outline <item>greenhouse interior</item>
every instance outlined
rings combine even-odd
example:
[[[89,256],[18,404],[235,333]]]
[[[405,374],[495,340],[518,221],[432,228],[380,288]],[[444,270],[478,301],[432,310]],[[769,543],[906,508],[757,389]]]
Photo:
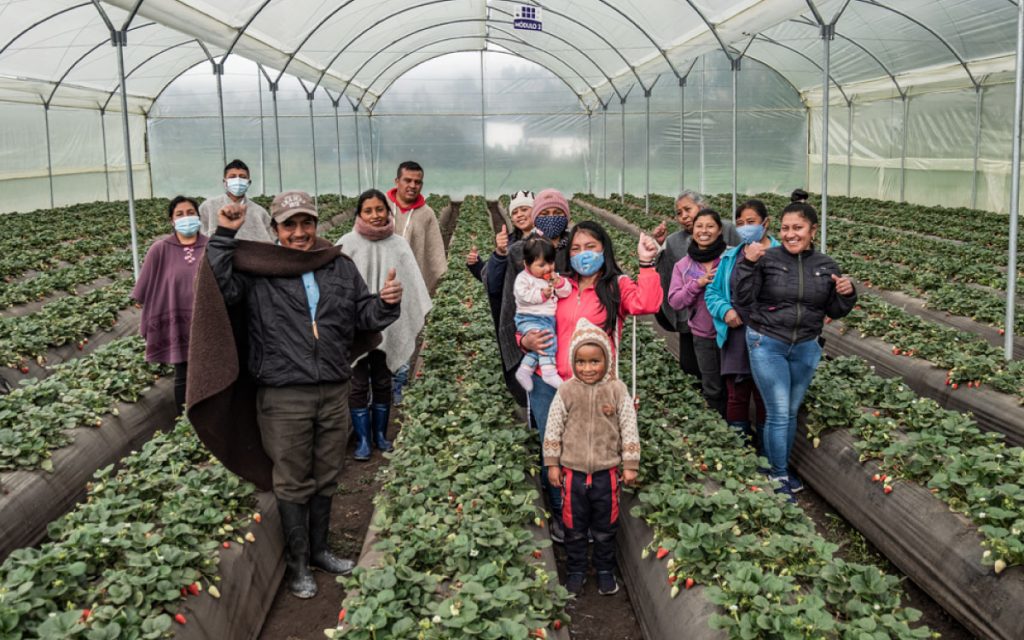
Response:
[[[0,211],[9,225],[0,240],[0,638],[433,639],[889,638],[1024,639],[1024,308],[1017,307],[1024,38],[1024,5],[1017,0],[0,0]],[[588,384],[613,399],[582,418]],[[579,354],[586,346],[604,369],[590,382]]]

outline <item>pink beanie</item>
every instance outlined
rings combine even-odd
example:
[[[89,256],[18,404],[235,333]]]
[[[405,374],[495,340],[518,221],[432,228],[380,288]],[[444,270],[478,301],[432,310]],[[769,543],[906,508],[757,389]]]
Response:
[[[545,189],[536,194],[531,217],[534,222],[541,211],[553,207],[560,209],[568,218],[570,214],[569,205],[566,199],[561,192],[556,189]]]

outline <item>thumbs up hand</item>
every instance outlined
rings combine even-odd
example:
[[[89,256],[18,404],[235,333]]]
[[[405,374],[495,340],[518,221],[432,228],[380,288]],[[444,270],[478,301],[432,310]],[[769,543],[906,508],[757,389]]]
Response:
[[[495,246],[496,244],[495,252],[501,256],[506,256],[508,252],[509,238],[506,225],[503,224],[499,233],[495,237]]]
[[[401,303],[402,293],[403,289],[401,283],[397,280],[396,271],[393,267],[388,272],[384,285],[380,291],[380,297],[383,302],[390,305],[395,305]]]
[[[848,296],[854,293],[854,286],[848,277],[844,276],[840,276],[833,274],[830,276],[835,284],[836,292],[842,296]]]
[[[479,253],[477,248],[474,244],[471,248],[466,258],[466,263],[471,266],[479,263]]]

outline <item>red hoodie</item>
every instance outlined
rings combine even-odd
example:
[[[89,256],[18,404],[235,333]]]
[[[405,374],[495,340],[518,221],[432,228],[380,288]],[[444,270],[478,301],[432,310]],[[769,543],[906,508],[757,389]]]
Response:
[[[413,210],[421,207],[426,204],[424,196],[421,194],[418,195],[417,199],[411,207],[404,207],[397,198],[397,187],[395,187],[390,190],[386,194],[389,200],[394,203],[401,213],[407,213]]]
[[[564,381],[572,377],[572,369],[570,365],[570,345],[579,318],[585,318],[598,327],[603,327],[606,319],[606,312],[601,303],[593,286],[580,291],[575,278],[569,278],[573,289],[566,298],[559,299],[556,310],[556,329],[558,344],[556,355],[556,364],[558,373]],[[640,269],[636,282],[624,275],[619,277],[619,285],[621,296],[616,333],[612,346],[613,350],[617,350],[624,320],[627,315],[643,315],[655,313],[660,307],[663,299],[660,277],[654,267]]]

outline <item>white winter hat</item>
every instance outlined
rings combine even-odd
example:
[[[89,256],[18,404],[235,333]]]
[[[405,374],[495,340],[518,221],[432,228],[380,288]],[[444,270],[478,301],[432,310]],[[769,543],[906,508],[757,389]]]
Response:
[[[534,192],[524,190],[523,191],[519,191],[512,195],[510,202],[509,209],[510,212],[522,206],[527,206],[532,208],[534,204]]]

